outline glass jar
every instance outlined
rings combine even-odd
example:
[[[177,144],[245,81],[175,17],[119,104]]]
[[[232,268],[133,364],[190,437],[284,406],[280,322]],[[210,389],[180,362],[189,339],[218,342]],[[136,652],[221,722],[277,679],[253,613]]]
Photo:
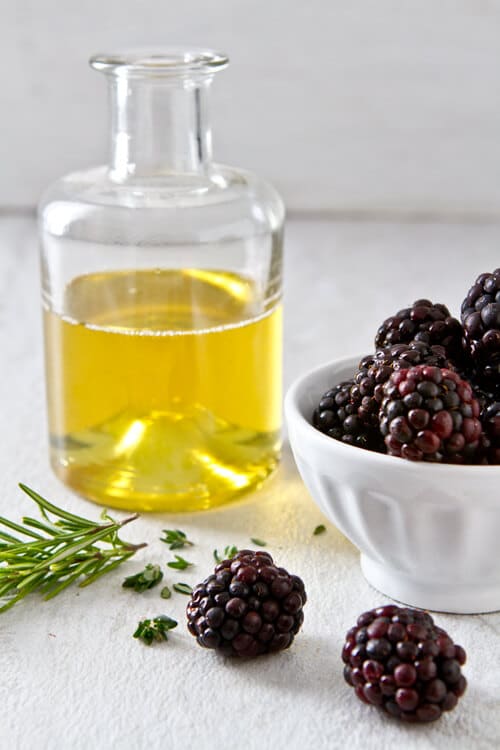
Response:
[[[227,57],[210,51],[171,50],[155,54],[95,55],[90,62],[108,81],[111,105],[111,152],[109,165],[70,174],[52,185],[43,196],[39,210],[47,388],[51,465],[60,479],[81,495],[106,506],[153,511],[185,511],[219,506],[258,486],[273,471],[279,458],[281,418],[281,322],[283,202],[272,187],[248,172],[213,163],[206,101],[213,75],[227,65]]]

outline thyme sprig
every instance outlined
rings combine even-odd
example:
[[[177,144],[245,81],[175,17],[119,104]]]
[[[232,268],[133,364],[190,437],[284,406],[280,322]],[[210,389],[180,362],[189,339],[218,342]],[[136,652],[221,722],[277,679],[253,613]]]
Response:
[[[135,591],[140,593],[157,585],[162,580],[163,576],[160,566],[149,563],[143,570],[133,575],[126,577],[122,583],[122,587],[127,588],[131,588]]]
[[[229,545],[224,548],[222,555],[217,549],[213,549],[213,556],[216,562],[219,563],[226,559],[232,559],[238,552],[238,548],[234,545]]]
[[[194,543],[188,539],[185,533],[181,530],[177,529],[173,530],[169,529],[163,529],[163,533],[165,536],[159,540],[168,545],[170,550],[180,549],[186,546],[193,546]]]
[[[132,636],[141,640],[148,646],[152,644],[155,640],[157,641],[168,640],[168,631],[176,627],[178,623],[171,618],[165,615],[159,615],[157,617],[140,621],[136,630]]]
[[[59,508],[25,485],[20,483],[20,488],[36,503],[43,518],[22,517],[22,523],[16,523],[0,516],[0,599],[7,598],[7,602],[0,607],[0,612],[5,611],[32,592],[39,591],[47,601],[78,580],[80,587],[87,586],[131,557],[146,543],[134,544],[119,539],[119,532],[122,527],[137,518],[135,514],[121,521],[114,520],[105,510],[101,517],[104,522],[98,523]]]

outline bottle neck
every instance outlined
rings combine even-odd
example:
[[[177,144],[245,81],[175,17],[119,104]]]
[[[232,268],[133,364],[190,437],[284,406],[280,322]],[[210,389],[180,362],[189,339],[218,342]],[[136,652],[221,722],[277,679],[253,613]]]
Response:
[[[198,174],[207,172],[211,161],[211,134],[207,114],[207,98],[212,76],[201,76],[197,80],[156,78],[151,76],[133,77],[117,75],[109,78],[111,110],[111,159],[110,170],[111,178],[119,182],[136,177],[147,177],[152,178],[174,174]]]

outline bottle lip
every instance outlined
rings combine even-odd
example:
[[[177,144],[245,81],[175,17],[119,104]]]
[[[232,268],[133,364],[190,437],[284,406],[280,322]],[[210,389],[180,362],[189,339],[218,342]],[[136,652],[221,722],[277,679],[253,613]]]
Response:
[[[201,48],[179,47],[168,47],[156,49],[130,49],[115,53],[99,53],[92,55],[89,61],[90,66],[96,70],[113,75],[131,76],[176,77],[190,75],[209,75],[226,67],[229,62],[228,56],[214,50]]]

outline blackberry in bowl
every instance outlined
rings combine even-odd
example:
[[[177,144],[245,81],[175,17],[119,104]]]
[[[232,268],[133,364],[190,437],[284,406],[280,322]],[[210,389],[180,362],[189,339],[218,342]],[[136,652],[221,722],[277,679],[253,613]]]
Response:
[[[480,406],[473,393],[471,386],[456,373],[446,368],[421,365],[394,372],[384,386],[384,397],[380,410],[380,430],[385,439],[388,453],[394,456],[401,456],[412,460],[441,461],[448,463],[474,463],[479,454],[482,426],[479,420]]]
[[[399,344],[379,349],[372,355],[368,355],[362,358],[353,379],[341,382],[324,393],[313,413],[312,422],[317,429],[333,438],[355,446],[385,453],[383,438],[379,428],[379,409],[384,396],[383,387],[394,371],[425,363],[441,367],[451,367],[444,348],[438,345],[429,345],[419,341],[412,341],[406,344]]]
[[[313,498],[324,513],[360,549],[362,570],[368,581],[377,589],[392,598],[413,606],[434,610],[461,613],[472,613],[500,610],[500,502],[498,496],[500,481],[500,465],[474,465],[405,460],[401,458],[359,448],[323,434],[313,426],[311,416],[325,391],[352,378],[360,358],[343,358],[314,369],[297,379],[286,394],[285,411],[290,442],[299,471]],[[492,414],[492,431],[497,422]]]
[[[434,303],[427,299],[419,299],[409,307],[401,309],[394,315],[386,319],[378,329],[375,340],[376,347],[386,347],[394,344],[407,343],[413,340],[420,341],[428,345],[439,345],[443,346],[449,358],[460,360],[462,355],[462,342],[463,330],[459,321],[451,315],[450,311],[444,304]]]
[[[463,342],[466,353],[473,364],[478,378],[486,384],[493,384],[496,388],[500,379],[500,267],[490,273],[482,273],[470,289],[462,304],[461,311],[461,318],[464,330],[464,337]]]
[[[467,682],[461,670],[466,660],[465,649],[455,644],[446,631],[435,625],[433,618],[426,612],[399,607],[395,605],[386,605],[363,613],[358,617],[356,625],[347,632],[342,654],[344,665],[344,679],[354,690],[360,700],[375,707],[393,717],[406,722],[429,722],[439,719],[443,712],[453,710],[466,689]]]

